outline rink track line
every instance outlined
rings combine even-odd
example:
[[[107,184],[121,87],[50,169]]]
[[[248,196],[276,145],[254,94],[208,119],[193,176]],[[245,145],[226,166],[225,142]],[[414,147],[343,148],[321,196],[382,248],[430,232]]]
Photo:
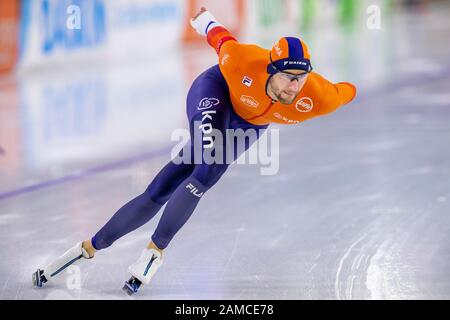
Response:
[[[117,169],[117,168],[126,167],[136,162],[139,162],[162,156],[171,150],[172,147],[165,147],[157,150],[121,160],[102,165],[88,169],[74,172],[59,178],[52,179],[28,186],[23,187],[13,190],[0,193],[0,201],[27,193],[37,191],[52,186],[77,180],[97,174]],[[358,91],[363,91],[363,94],[357,94],[355,101],[357,103],[361,103],[373,97],[394,92],[403,87],[427,84],[431,81],[444,79],[450,77],[450,64],[446,64],[441,66],[440,70],[434,73],[422,75],[421,77],[408,77],[392,81],[388,83],[367,91],[364,93],[364,88]]]
[[[35,184],[23,187],[10,191],[0,193],[0,201],[27,193],[37,191],[49,187],[88,177],[101,173],[114,170],[122,167],[126,167],[137,162],[139,162],[151,159],[165,155],[172,149],[172,146],[166,147],[128,158],[83,170],[78,170],[62,177],[48,180]]]

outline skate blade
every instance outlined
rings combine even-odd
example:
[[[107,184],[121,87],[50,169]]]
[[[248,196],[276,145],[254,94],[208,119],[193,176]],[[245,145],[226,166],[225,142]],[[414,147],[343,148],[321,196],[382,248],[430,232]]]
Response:
[[[40,269],[37,270],[37,271],[32,274],[32,280],[33,286],[38,287],[42,287],[42,282],[40,278]]]
[[[142,283],[137,279],[135,277],[131,277],[128,281],[126,281],[124,286],[122,289],[130,296],[138,292],[139,288],[140,288]]]
[[[127,283],[129,282],[126,282],[122,289],[123,291],[127,293],[127,295],[131,296],[137,292],[138,291],[134,289]]]

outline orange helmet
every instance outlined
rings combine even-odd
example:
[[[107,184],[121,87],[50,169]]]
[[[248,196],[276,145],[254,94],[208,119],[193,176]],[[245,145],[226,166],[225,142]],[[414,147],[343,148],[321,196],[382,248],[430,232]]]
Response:
[[[310,54],[307,45],[303,41],[298,38],[292,37],[283,37],[273,46],[270,52],[270,59],[267,71],[270,74],[274,74],[278,72],[281,72],[287,69],[294,69],[303,70],[307,72],[311,72],[312,68],[310,60]]]

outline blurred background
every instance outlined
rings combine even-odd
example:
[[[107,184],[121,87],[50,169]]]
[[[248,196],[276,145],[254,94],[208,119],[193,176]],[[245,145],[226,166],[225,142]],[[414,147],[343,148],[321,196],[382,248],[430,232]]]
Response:
[[[182,295],[176,283],[159,295],[157,289],[167,284],[163,275],[152,293],[161,298],[363,298],[450,298],[449,200],[450,143],[450,1],[442,0],[140,0],[1,0],[0,5],[0,241],[1,271],[21,270],[16,280],[0,279],[0,298],[45,298],[46,294],[27,288],[32,269],[23,254],[17,253],[9,260],[3,258],[10,243],[40,242],[55,245],[55,250],[42,255],[37,244],[30,249],[35,264],[41,263],[77,239],[95,231],[123,203],[141,192],[170,157],[171,133],[178,128],[187,128],[184,99],[194,78],[218,60],[215,51],[190,27],[189,20],[203,5],[242,42],[253,43],[269,48],[282,36],[299,36],[310,46],[314,70],[333,82],[350,81],[358,87],[358,98],[332,116],[295,126],[273,126],[281,131],[281,169],[279,175],[262,179],[253,168],[240,168],[229,174],[234,180],[253,183],[244,187],[248,200],[225,205],[225,198],[235,197],[232,181],[220,184],[199,210],[211,213],[193,219],[180,236],[185,241],[173,260],[183,266],[183,249],[196,243],[194,230],[206,230],[230,212],[253,211],[261,199],[254,197],[255,185],[268,184],[288,196],[257,210],[268,218],[282,206],[285,219],[277,233],[285,238],[254,231],[241,251],[233,245],[240,231],[258,227],[257,213],[248,213],[251,220],[241,224],[243,217],[234,217],[227,223],[213,225],[226,233],[215,244],[225,260],[205,261],[180,271],[168,268],[167,275],[186,279]],[[300,255],[293,257],[300,264],[286,265],[284,283],[278,277],[274,266],[261,269],[255,279],[253,268],[244,268],[246,287],[226,280],[240,278],[230,270],[258,264],[248,253],[252,243],[275,237],[272,249],[291,248],[293,236]],[[115,293],[104,294],[94,288],[68,297],[118,298]],[[115,277],[125,280],[126,261]],[[233,263],[240,253],[249,260]],[[210,276],[208,284],[199,281],[206,273]],[[320,189],[325,194],[322,199],[315,196]],[[303,229],[290,229],[289,225],[301,225]],[[92,280],[84,285],[99,286]],[[148,238],[148,228],[140,239]],[[299,204],[296,192],[303,194]]]

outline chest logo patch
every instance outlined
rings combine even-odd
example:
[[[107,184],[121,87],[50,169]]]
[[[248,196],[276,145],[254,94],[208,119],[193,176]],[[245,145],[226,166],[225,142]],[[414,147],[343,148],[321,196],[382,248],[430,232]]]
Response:
[[[285,117],[280,114],[281,113],[275,112],[273,115],[278,119],[283,121],[289,124],[297,124],[301,122],[297,120],[292,120]]]
[[[245,77],[243,78],[242,83],[248,87],[250,87],[253,81],[252,79],[247,76],[243,76]]]
[[[240,101],[245,104],[251,107],[256,108],[258,107],[259,103],[259,102],[254,99],[254,98],[250,96],[243,95],[240,97]]]
[[[297,111],[302,112],[308,112],[312,110],[313,108],[313,102],[311,98],[307,97],[303,97],[297,101],[296,106]]]

